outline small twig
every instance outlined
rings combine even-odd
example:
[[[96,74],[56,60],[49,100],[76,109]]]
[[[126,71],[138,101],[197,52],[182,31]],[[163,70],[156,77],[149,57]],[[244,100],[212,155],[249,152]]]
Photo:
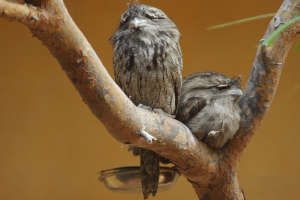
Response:
[[[17,21],[29,27],[30,28],[36,28],[37,24],[38,23],[32,23],[32,20],[39,21],[41,17],[43,14],[36,9],[32,9],[35,7],[32,7],[25,5],[17,3],[1,0],[0,1],[0,17],[3,17],[8,19],[9,20]]]
[[[146,139],[148,144],[152,144],[152,140],[157,140],[157,139],[145,131],[143,130],[141,130],[140,133],[142,137]]]
[[[262,54],[265,54],[267,50],[266,46],[265,42],[264,44],[265,39],[261,39],[260,42],[261,45],[262,43],[261,50]]]

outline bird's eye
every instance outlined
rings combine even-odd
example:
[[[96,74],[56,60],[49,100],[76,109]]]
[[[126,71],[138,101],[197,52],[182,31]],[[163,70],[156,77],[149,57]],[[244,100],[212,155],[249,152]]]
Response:
[[[146,12],[145,15],[147,18],[152,20],[153,19],[164,19],[164,16],[156,13],[150,12]]]
[[[146,17],[150,19],[154,19],[157,18],[154,13],[145,13]]]

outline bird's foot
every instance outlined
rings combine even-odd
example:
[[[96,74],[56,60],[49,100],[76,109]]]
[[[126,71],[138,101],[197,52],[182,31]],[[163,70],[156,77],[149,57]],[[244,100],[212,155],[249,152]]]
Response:
[[[145,131],[143,130],[141,130],[140,133],[141,136],[146,139],[148,144],[152,144],[153,139],[154,140],[158,140],[157,139]]]
[[[164,124],[165,120],[164,114],[167,114],[161,109],[155,109],[157,108],[153,109],[154,112],[159,114],[162,121],[160,124]]]
[[[162,125],[165,121],[165,119],[163,115],[166,114],[162,111],[164,110],[154,108],[153,110],[151,107],[143,105],[144,104],[139,104],[137,107],[141,108],[148,111],[158,113],[160,116],[162,120],[162,124],[161,122]]]
[[[153,109],[151,107],[143,105],[144,104],[139,104],[137,107],[145,110],[153,112]]]
[[[159,124],[164,124],[165,120],[165,117],[163,116],[171,117],[169,118],[175,119],[176,116],[175,115],[171,115],[167,113],[166,113],[161,109],[156,108],[152,109],[151,107],[143,105],[144,104],[139,104],[137,107],[141,108],[148,111],[158,113],[160,116],[162,122]]]
[[[177,116],[166,113],[161,109],[154,109],[153,111],[159,114],[162,120],[162,123],[160,124],[164,124],[165,120],[165,117],[163,116],[166,116],[170,118],[175,119],[175,117]]]

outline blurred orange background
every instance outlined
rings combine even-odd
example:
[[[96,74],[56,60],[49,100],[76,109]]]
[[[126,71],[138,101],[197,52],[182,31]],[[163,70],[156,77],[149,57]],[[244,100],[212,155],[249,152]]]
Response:
[[[110,168],[134,165],[139,165],[139,159],[121,148],[122,144],[115,140],[92,114],[64,73],[56,60],[37,38],[33,38],[28,28],[16,22],[9,22],[5,19],[0,18],[0,125],[0,199],[11,200],[19,199],[26,200],[40,199],[47,200],[54,199],[58,200],[103,199],[107,200],[122,199],[143,199],[142,194],[120,194],[109,191],[102,183],[98,182],[95,172]],[[217,71],[229,76],[242,75],[245,85],[248,79],[259,41],[263,37],[271,18],[267,18],[218,29],[207,31],[207,27],[259,15],[277,12],[283,0],[254,0],[250,1],[230,0],[226,1],[190,0],[185,1],[169,0],[141,0],[141,3],[153,6],[163,10],[178,27],[182,35],[181,45],[183,54],[184,76],[195,72],[206,71]],[[279,86],[271,107],[256,135],[244,153],[239,167],[238,176],[240,185],[244,190],[247,200],[286,199],[300,199],[299,185],[300,171],[300,138],[299,134],[300,122],[300,90],[295,90],[300,84],[299,52],[294,51],[296,45],[300,40],[297,39],[288,55]],[[120,16],[127,8],[127,0],[94,1],[64,0],[66,5],[75,22],[91,44],[110,74],[113,75],[112,60],[112,48],[108,41],[118,26]],[[155,200],[170,199],[174,200],[185,199],[198,199],[188,180],[181,176],[172,190],[157,194]]]

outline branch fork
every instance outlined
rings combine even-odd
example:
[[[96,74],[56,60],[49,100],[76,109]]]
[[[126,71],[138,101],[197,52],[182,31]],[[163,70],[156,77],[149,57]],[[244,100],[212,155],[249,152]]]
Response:
[[[153,150],[171,161],[193,186],[200,199],[245,199],[238,183],[237,176],[238,164],[245,149],[250,142],[269,108],[276,91],[283,65],[293,41],[299,32],[300,22],[295,23],[281,34],[267,47],[263,45],[258,49],[247,85],[240,100],[240,106],[242,110],[240,129],[233,139],[220,149],[212,149],[194,137],[188,128],[176,120],[166,117],[163,124],[158,123],[159,113],[153,113],[137,108],[115,83],[109,75],[89,43],[73,21],[68,12],[62,0],[24,0],[29,3],[33,5],[20,4],[9,1],[0,0],[0,17],[20,22],[29,28],[33,34],[49,49],[52,55],[56,58],[74,86],[93,113],[105,126],[111,135],[122,143]],[[299,11],[300,0],[285,0],[278,12],[275,19],[271,21],[264,38],[265,40],[276,28],[276,23],[280,22],[285,23],[290,19],[292,14]],[[283,11],[288,14],[280,15]],[[153,144],[153,140],[158,141]],[[144,137],[146,141],[140,137]]]

